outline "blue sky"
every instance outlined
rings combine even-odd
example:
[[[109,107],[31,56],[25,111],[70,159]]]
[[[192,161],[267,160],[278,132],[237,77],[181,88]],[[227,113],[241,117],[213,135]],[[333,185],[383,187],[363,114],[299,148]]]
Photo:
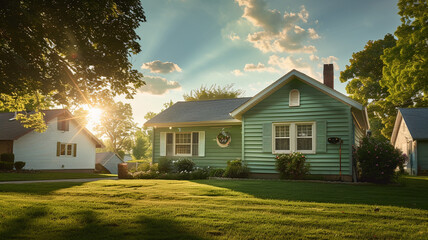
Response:
[[[339,74],[349,62],[353,52],[361,51],[367,41],[380,39],[387,33],[393,33],[400,22],[397,5],[397,1],[387,0],[323,0],[303,0],[299,1],[281,0],[219,0],[213,1],[203,0],[141,0],[147,19],[137,31],[141,38],[142,53],[130,57],[133,66],[144,74],[147,83],[132,100],[125,100],[132,104],[135,121],[141,126],[145,121],[144,116],[148,111],[159,112],[166,101],[183,101],[183,94],[204,85],[216,84],[221,86],[233,83],[235,87],[245,90],[244,96],[252,96],[294,68],[322,81],[322,63],[335,63],[335,89],[346,94],[345,85],[338,80]]]

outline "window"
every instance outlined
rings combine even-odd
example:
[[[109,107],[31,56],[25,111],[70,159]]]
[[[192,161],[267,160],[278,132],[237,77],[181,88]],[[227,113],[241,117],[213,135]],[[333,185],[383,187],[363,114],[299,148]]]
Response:
[[[191,152],[192,146],[192,134],[190,133],[176,133],[175,136],[175,154],[178,155],[191,155],[192,151]]]
[[[311,122],[309,123],[274,123],[272,128],[273,132],[273,142],[272,147],[274,155],[275,154],[290,153],[294,151],[305,153],[315,153],[315,123]]]
[[[69,156],[76,157],[77,145],[78,144],[68,143],[62,143],[58,142],[57,147],[57,156]]]
[[[69,131],[69,121],[66,117],[65,115],[62,115],[57,118],[57,129],[61,131]]]
[[[298,90],[296,89],[294,89],[290,91],[289,96],[289,106],[300,106],[300,94]]]

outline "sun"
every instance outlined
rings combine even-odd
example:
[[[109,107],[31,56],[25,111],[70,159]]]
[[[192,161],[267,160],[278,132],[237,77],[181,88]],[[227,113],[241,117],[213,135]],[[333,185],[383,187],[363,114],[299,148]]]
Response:
[[[102,109],[93,107],[94,108],[88,108],[87,111],[88,111],[88,115],[86,117],[87,123],[86,127],[91,131],[95,128],[95,126],[99,124],[101,119],[102,113],[103,115],[103,111]]]

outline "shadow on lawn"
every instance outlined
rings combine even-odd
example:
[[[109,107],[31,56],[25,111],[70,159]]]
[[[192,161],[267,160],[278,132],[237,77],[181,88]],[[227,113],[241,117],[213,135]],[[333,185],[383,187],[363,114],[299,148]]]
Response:
[[[153,218],[142,216],[134,220],[129,220],[129,222],[137,223],[137,225],[120,222],[116,219],[112,219],[108,222],[104,222],[98,217],[96,212],[89,210],[84,210],[86,211],[77,212],[75,216],[79,222],[80,226],[72,228],[66,229],[58,236],[58,239],[139,239],[203,239],[189,233],[182,227],[181,227],[175,222],[169,219]]]
[[[351,184],[304,182],[265,180],[239,180],[235,181],[227,180],[197,180],[192,182],[194,182],[224,188],[248,194],[258,198],[267,199],[274,199],[296,201],[333,203],[354,204],[364,204],[380,206],[394,206],[428,210],[428,178],[418,177],[405,177],[399,185]]]
[[[54,191],[75,186],[79,186],[85,183],[86,182],[48,182],[44,183],[36,183],[14,184],[0,184],[0,193],[5,193],[9,192],[20,193],[30,194],[43,195],[47,195]]]
[[[68,216],[76,220],[72,221],[73,227],[61,226],[49,226],[48,229],[60,229],[49,232],[44,232],[39,235],[31,236],[32,239],[45,239],[43,238],[79,240],[88,239],[92,240],[97,239],[169,239],[198,240],[203,238],[189,233],[175,222],[169,219],[153,218],[142,216],[135,219],[130,219],[125,222],[120,222],[116,219],[112,219],[107,222],[100,219],[94,211],[90,210],[78,211]],[[17,217],[2,223],[3,230],[0,233],[0,239],[6,239],[27,238],[33,233],[25,232],[29,229],[37,227],[43,227],[35,223],[40,218],[49,217],[46,208],[30,207]],[[51,221],[50,224],[57,224],[57,221]]]

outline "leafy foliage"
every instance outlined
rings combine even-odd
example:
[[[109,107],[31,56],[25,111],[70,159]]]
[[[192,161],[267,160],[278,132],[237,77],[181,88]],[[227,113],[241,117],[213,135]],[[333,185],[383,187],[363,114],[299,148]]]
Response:
[[[395,174],[395,171],[398,167],[403,170],[403,165],[407,158],[399,149],[395,149],[388,141],[365,137],[362,140],[359,147],[357,147],[353,153],[353,157],[357,162],[360,169],[360,176],[362,181],[372,182],[377,183],[388,183],[392,181]]]
[[[231,160],[227,162],[227,166],[223,175],[223,177],[232,178],[247,178],[249,175],[249,171],[248,167],[244,164],[243,163],[241,159],[236,159],[238,160]]]
[[[13,153],[4,153],[0,155],[0,170],[13,170],[14,162],[15,157]]]
[[[124,95],[129,99],[144,84],[142,74],[133,68],[128,56],[141,52],[141,48],[138,42],[140,38],[135,31],[139,27],[141,22],[146,21],[143,9],[139,0],[124,1],[110,1],[106,0],[94,1],[52,1],[44,0],[36,1],[25,0],[21,1],[3,1],[0,10],[0,111],[19,111],[30,110],[24,107],[33,101],[34,110],[47,109],[41,98],[49,96],[51,102],[57,105],[64,105],[99,102],[104,99],[110,99],[118,95]],[[31,121],[30,125],[36,126],[45,124],[40,121]],[[41,115],[36,116],[41,120]]]
[[[22,161],[18,161],[14,163],[14,166],[17,171],[19,171],[23,169],[26,163]]]
[[[276,168],[280,173],[282,178],[291,179],[299,179],[303,178],[303,176],[309,173],[310,166],[309,163],[306,163],[306,158],[303,154],[298,152],[293,152],[295,153],[287,154],[282,154],[278,155],[275,157],[276,161]]]
[[[385,50],[382,59],[385,65],[383,69],[383,73],[384,77],[381,81],[381,85],[388,89],[389,95],[385,100],[391,105],[397,107],[428,107],[428,33],[428,5],[427,1],[404,0],[400,0],[398,4],[402,25],[397,28],[395,34],[398,39],[396,46]],[[395,119],[395,115],[384,118],[385,129],[383,129],[384,135],[391,135]]]
[[[190,159],[186,158],[182,159],[179,159],[175,161],[174,162],[174,166],[176,171],[179,172],[189,172],[193,171],[194,167],[195,167],[195,163]]]
[[[101,116],[100,123],[94,129],[99,132],[99,137],[106,138],[104,142],[106,146],[106,150],[112,151],[121,156],[121,152],[130,150],[132,145],[132,134],[135,129],[135,124],[133,121],[132,113],[132,109],[130,104],[125,104],[121,102],[116,103],[110,102],[103,107],[104,111]]]
[[[209,172],[209,177],[222,177],[225,171],[225,169],[211,169]]]
[[[171,159],[164,158],[160,158],[158,164],[158,168],[159,172],[164,173],[168,173],[172,171],[173,169],[173,164]]]
[[[348,82],[346,89],[351,98],[367,106],[368,113],[371,126],[377,126],[372,128],[373,136],[377,137],[382,136],[381,131],[383,127],[382,119],[391,115],[395,116],[395,109],[385,102],[386,97],[389,96],[388,88],[380,86],[380,82],[383,77],[382,71],[384,64],[381,58],[385,49],[395,46],[396,41],[393,35],[387,34],[383,39],[372,41],[368,41],[366,45],[362,51],[353,54],[350,60],[350,65],[347,65],[345,70],[340,73],[340,78],[341,82]]]
[[[143,159],[149,157],[150,153],[149,154],[150,143],[147,135],[140,129],[135,133],[136,138],[132,148],[132,154],[135,159]]]
[[[205,86],[201,86],[200,88],[195,90],[191,90],[189,94],[184,94],[183,97],[185,101],[199,101],[204,100],[225,99],[237,98],[240,97],[244,92],[245,91],[238,89],[233,89],[233,84],[229,84],[222,87],[218,86],[214,84],[209,87]]]

